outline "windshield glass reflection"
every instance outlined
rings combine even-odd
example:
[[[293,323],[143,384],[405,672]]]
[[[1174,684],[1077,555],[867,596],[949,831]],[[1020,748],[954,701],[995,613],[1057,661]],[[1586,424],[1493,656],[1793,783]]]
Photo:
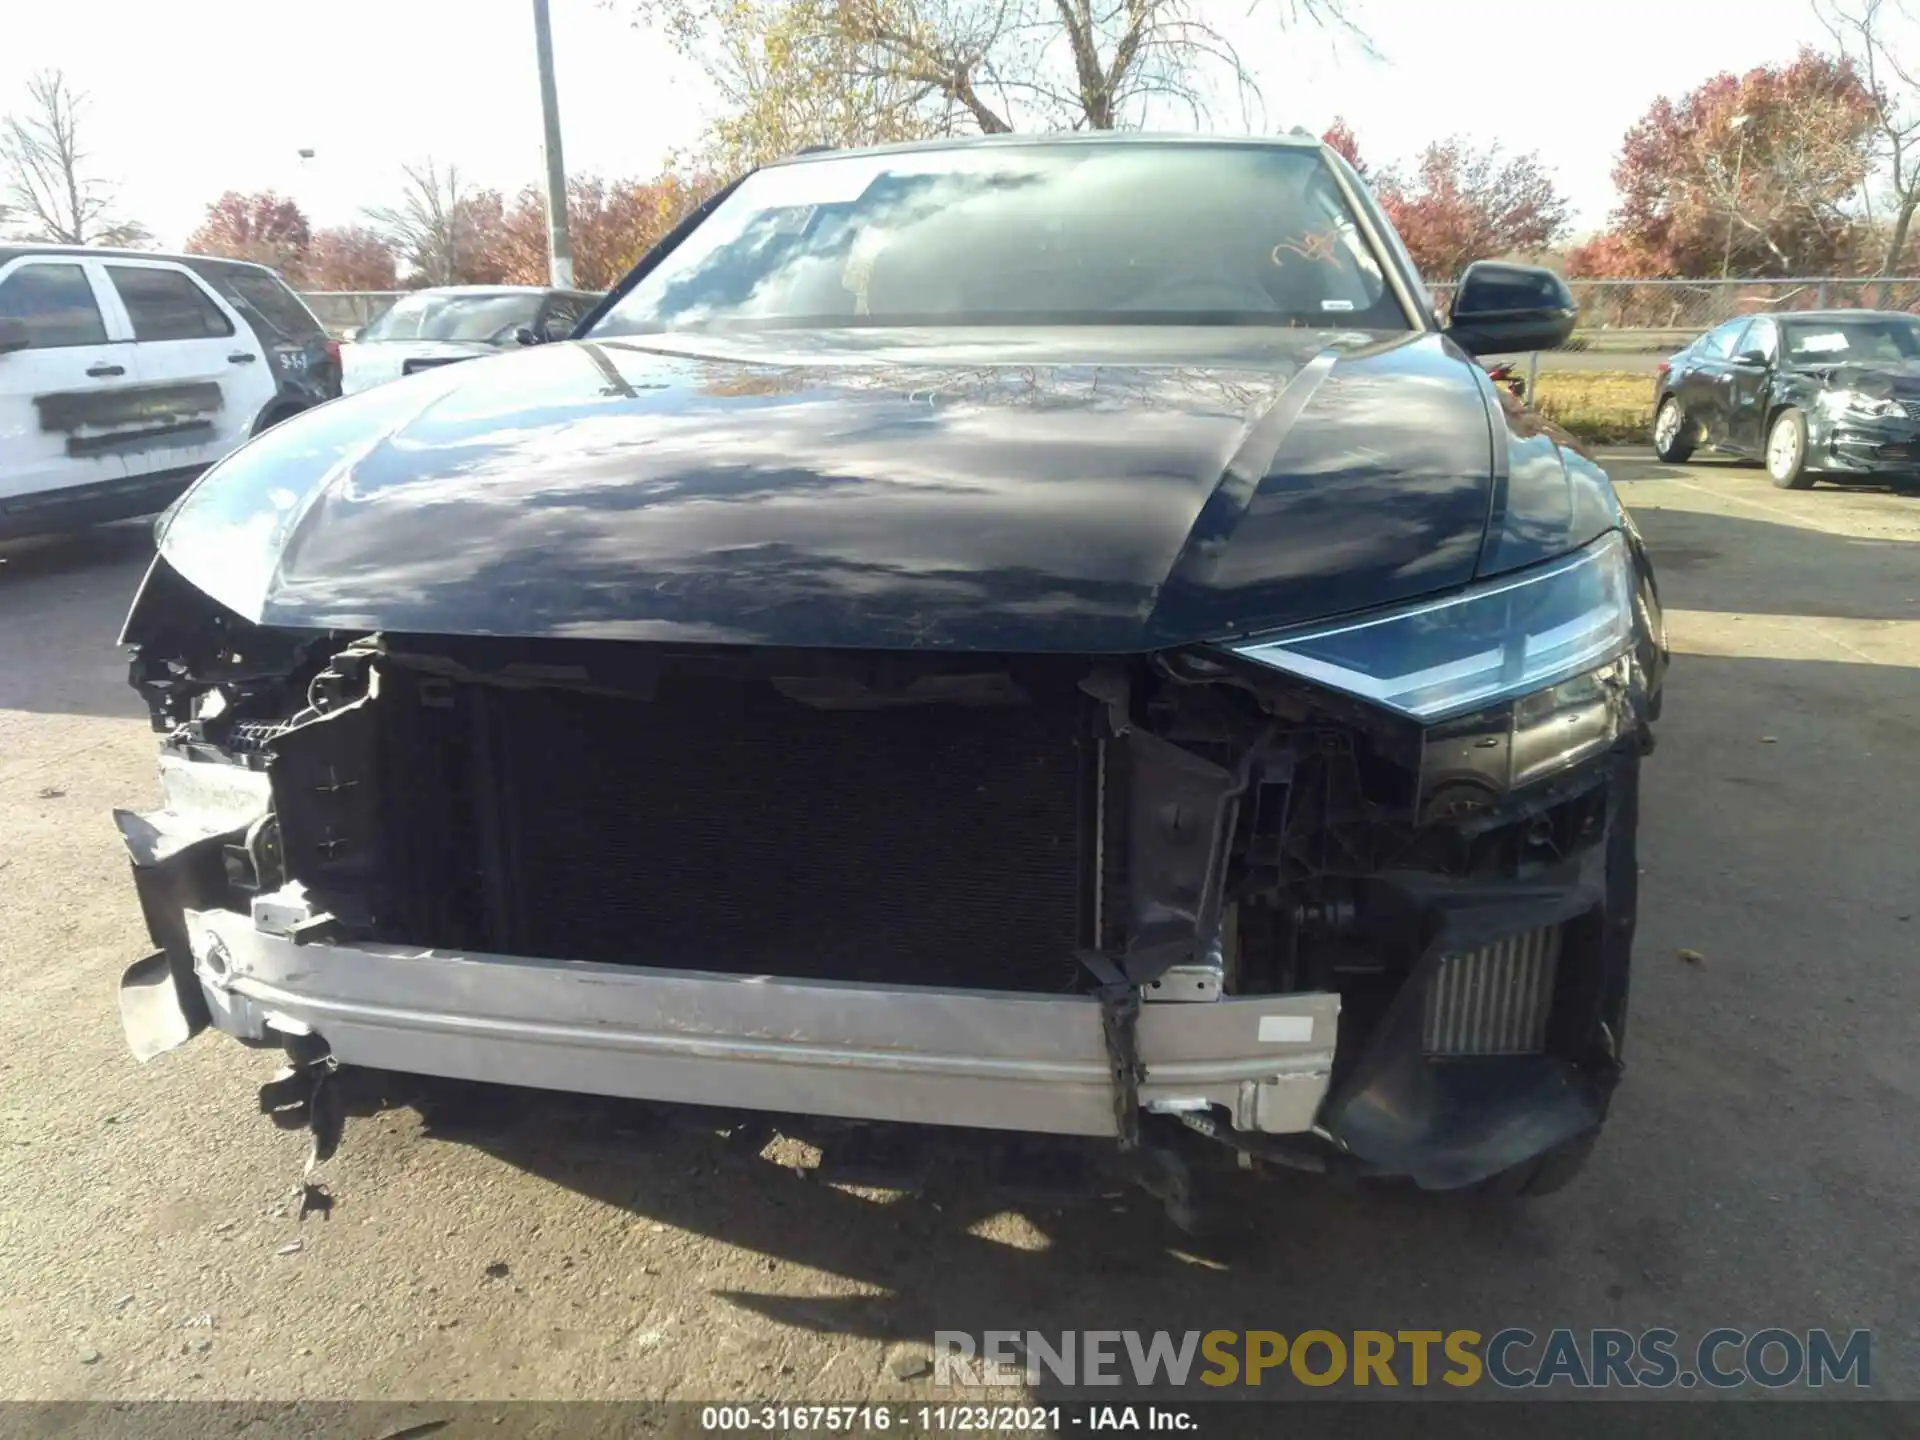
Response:
[[[1130,142],[997,145],[821,158],[772,166],[751,176],[593,328],[596,338],[681,330],[980,325],[1152,325],[1300,326],[1398,330],[1410,328],[1330,171],[1312,147]]]

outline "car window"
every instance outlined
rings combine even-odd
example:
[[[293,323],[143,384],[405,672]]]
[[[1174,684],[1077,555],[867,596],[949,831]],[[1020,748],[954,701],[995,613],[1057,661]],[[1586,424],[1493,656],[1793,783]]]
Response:
[[[107,273],[128,311],[137,341],[148,342],[199,339],[233,335],[233,325],[199,286],[184,272],[168,268],[108,265]]]
[[[1891,315],[1857,319],[1785,322],[1782,326],[1788,360],[1794,363],[1825,364],[1902,361],[1920,357],[1920,323],[1900,316]]]
[[[0,282],[0,316],[21,321],[30,336],[30,348],[46,349],[106,343],[105,325],[83,268],[78,264],[31,263],[20,266]]]
[[[228,301],[244,314],[259,317],[275,335],[289,340],[306,341],[325,338],[325,331],[294,293],[275,275],[268,272],[209,266],[201,275]]]
[[[506,343],[518,328],[534,326],[543,297],[537,292],[500,294],[463,294],[426,291],[403,297],[361,331],[357,339],[362,342],[428,340]]]
[[[1722,325],[1711,331],[1697,343],[1696,353],[1700,358],[1713,359],[1726,358],[1735,352],[1735,341],[1746,329],[1750,322],[1743,318]]]
[[[1740,341],[1736,354],[1744,354],[1758,351],[1770,363],[1778,359],[1779,349],[1776,327],[1771,319],[1760,318],[1753,321]]]
[[[754,173],[594,324],[595,337],[690,329],[953,325],[1153,325],[1301,326],[1403,330],[1412,326],[1317,148],[1135,143],[1046,143],[834,157],[779,164]]]
[[[551,297],[546,314],[540,323],[547,339],[566,339],[592,303],[585,298],[568,294],[559,294]]]

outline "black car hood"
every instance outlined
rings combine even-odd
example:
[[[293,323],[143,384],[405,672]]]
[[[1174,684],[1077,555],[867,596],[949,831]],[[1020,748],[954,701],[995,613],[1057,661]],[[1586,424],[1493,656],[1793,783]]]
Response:
[[[827,646],[1125,652],[1241,633],[1450,589],[1472,578],[1490,510],[1490,414],[1471,364],[1437,337],[1262,331],[1209,340],[1205,362],[1193,361],[1195,335],[1107,331],[911,343],[899,336],[761,337],[690,354],[679,339],[559,343],[427,374],[327,405],[279,426],[227,459],[190,494],[164,529],[161,560],[244,619],[272,626],[423,633]]]

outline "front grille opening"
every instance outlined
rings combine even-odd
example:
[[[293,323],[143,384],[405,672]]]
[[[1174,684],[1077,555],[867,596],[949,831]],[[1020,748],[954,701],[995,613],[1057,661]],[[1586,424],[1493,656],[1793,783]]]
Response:
[[[1423,1052],[1434,1059],[1545,1053],[1562,946],[1562,926],[1554,925],[1510,936],[1471,953],[1443,956],[1426,995],[1423,1022]]]
[[[408,853],[446,857],[463,882],[396,886],[387,929],[406,943],[471,945],[501,953],[684,969],[883,984],[1056,993],[1086,988],[1077,953],[1095,942],[1101,906],[1100,829],[1116,819],[1101,795],[1097,705],[1071,685],[1033,688],[1019,704],[895,704],[852,709],[806,703],[776,678],[667,674],[649,697],[425,681],[404,723],[417,731],[392,750],[405,771],[429,756],[455,756],[461,774],[406,788],[389,774]],[[465,924],[424,898],[457,889],[473,897]]]

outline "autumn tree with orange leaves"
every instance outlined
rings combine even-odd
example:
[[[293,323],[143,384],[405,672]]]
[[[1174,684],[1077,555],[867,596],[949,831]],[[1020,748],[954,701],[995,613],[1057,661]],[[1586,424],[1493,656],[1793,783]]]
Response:
[[[1626,134],[1613,175],[1621,199],[1606,233],[1569,254],[1569,274],[1701,277],[1847,273],[1878,260],[1858,199],[1871,174],[1880,108],[1874,90],[1852,61],[1805,49],[1790,64],[1717,75],[1678,100],[1659,99]]]
[[[298,280],[306,288],[318,291],[386,291],[398,287],[396,255],[388,241],[365,226],[343,226],[316,230],[299,267]]]
[[[309,221],[295,202],[270,190],[249,194],[230,190],[208,205],[201,225],[188,237],[185,247],[188,252],[255,262],[291,274],[297,271],[312,239]]]
[[[1560,192],[1537,154],[1506,154],[1497,144],[1481,149],[1456,136],[1428,146],[1409,173],[1396,166],[1372,171],[1362,159],[1357,138],[1345,121],[1337,118],[1321,139],[1368,180],[1381,206],[1400,235],[1423,278],[1437,283],[1452,280],[1472,260],[1537,251],[1552,245],[1565,231],[1572,209]]]
[[[608,289],[654,244],[719,185],[715,181],[668,172],[649,180],[609,180],[595,176],[575,177],[568,186],[568,216],[576,283],[583,289]],[[542,191],[529,186],[506,208],[501,224],[483,255],[483,265],[506,283],[545,284],[548,278],[547,229]]]

